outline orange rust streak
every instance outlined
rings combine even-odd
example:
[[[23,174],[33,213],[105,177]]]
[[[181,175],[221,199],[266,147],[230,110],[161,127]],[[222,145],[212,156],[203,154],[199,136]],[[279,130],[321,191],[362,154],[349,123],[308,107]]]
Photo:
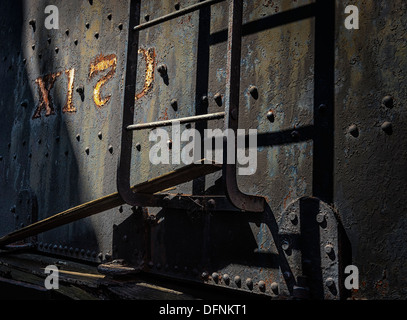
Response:
[[[140,92],[135,95],[135,100],[139,99],[145,95],[152,89],[154,80],[154,74],[155,58],[156,56],[155,51],[152,47],[152,49],[145,50],[147,49],[139,48],[138,52],[143,54],[146,64],[145,80],[143,88]]]
[[[52,89],[55,81],[57,77],[61,75],[62,72],[56,72],[58,73],[49,74],[42,77],[37,78],[35,81],[38,87],[39,99],[39,104],[32,118],[33,119],[41,117],[41,112],[44,108],[46,111],[45,115],[47,116],[55,114],[51,99],[49,95],[50,90]]]
[[[66,103],[63,109],[62,108],[62,112],[76,112],[76,108],[73,106],[73,102],[72,98],[73,94],[74,81],[75,69],[73,68],[65,71],[66,74],[68,78],[68,82],[67,97]]]
[[[104,56],[100,54],[90,63],[89,79],[92,79],[94,75],[98,74],[99,72],[110,68],[110,71],[98,81],[94,89],[93,98],[96,106],[100,108],[107,104],[111,97],[109,94],[106,98],[101,98],[101,90],[103,85],[114,75],[116,68],[117,62],[117,58],[115,54]]]

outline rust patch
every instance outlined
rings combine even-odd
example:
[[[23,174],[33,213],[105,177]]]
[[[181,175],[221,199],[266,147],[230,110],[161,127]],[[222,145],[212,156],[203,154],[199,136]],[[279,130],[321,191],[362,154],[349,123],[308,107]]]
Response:
[[[38,87],[39,103],[33,115],[32,119],[39,118],[41,117],[41,111],[45,109],[45,116],[49,116],[55,114],[54,108],[50,94],[50,90],[53,88],[56,78],[60,76],[62,72],[55,73],[49,74],[42,77],[38,77],[35,81]]]
[[[94,76],[100,72],[105,70],[110,69],[107,74],[102,77],[96,84],[93,94],[93,98],[95,103],[97,107],[101,108],[109,102],[111,95],[108,95],[104,98],[101,97],[101,90],[104,84],[111,78],[112,78],[115,73],[117,64],[117,58],[115,54],[111,54],[106,56],[100,54],[90,63],[89,72],[89,80],[91,80]]]
[[[154,48],[151,48],[147,50],[142,48],[141,47],[138,51],[138,53],[142,53],[146,63],[145,80],[143,88],[140,92],[135,95],[135,100],[137,100],[141,98],[148,93],[152,89],[154,80],[154,76],[155,58],[156,56]]]
[[[67,98],[64,108],[62,110],[63,113],[70,112],[76,112],[76,108],[73,106],[73,102],[72,98],[73,94],[74,81],[75,69],[73,68],[65,71],[66,76],[67,74],[68,79]]]

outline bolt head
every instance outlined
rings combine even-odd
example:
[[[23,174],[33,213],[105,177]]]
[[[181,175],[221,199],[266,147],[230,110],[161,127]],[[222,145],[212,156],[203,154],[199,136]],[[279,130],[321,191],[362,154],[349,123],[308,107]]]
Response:
[[[290,221],[294,222],[297,218],[297,216],[295,212],[290,212],[288,216]]]
[[[359,133],[358,127],[354,124],[350,126],[349,125],[348,132],[348,133],[354,137],[358,137]]]
[[[230,278],[228,274],[224,274],[222,277],[224,282],[226,283],[224,284],[229,284]]]
[[[258,286],[261,291],[265,291],[266,287],[266,285],[264,281],[262,280],[258,282]]]
[[[389,108],[392,108],[394,105],[394,101],[393,97],[388,95],[389,96],[385,96],[382,100],[382,106]]]
[[[272,282],[274,283],[271,283],[270,287],[271,289],[274,293],[278,292],[278,283],[276,282]]]
[[[333,287],[335,283],[333,279],[333,278],[330,277],[326,279],[325,284],[327,287]]]
[[[381,128],[385,133],[390,134],[392,133],[392,123],[387,121],[385,122],[381,125]]]
[[[282,242],[281,246],[284,251],[287,251],[290,247],[290,245],[288,241],[286,240],[282,241]]]
[[[326,245],[324,248],[325,252],[328,254],[334,253],[333,252],[334,249],[333,246],[329,244],[330,245]]]
[[[321,223],[325,221],[326,215],[323,213],[319,213],[318,215],[317,213],[316,220],[318,223]]]
[[[157,71],[159,72],[161,76],[163,76],[167,74],[167,66],[164,64],[162,64],[157,67]]]
[[[275,119],[273,111],[269,110],[271,111],[268,111],[266,115],[268,120],[271,122],[274,122],[274,118]]]

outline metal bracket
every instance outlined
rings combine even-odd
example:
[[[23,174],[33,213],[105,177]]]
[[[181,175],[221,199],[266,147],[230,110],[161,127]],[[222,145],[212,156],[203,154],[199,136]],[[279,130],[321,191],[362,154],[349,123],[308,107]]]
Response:
[[[343,293],[341,277],[341,263],[342,253],[339,251],[341,247],[340,240],[340,227],[334,210],[328,205],[317,198],[303,197],[292,202],[283,213],[279,225],[279,249],[281,258],[280,271],[280,290],[281,294],[298,298],[325,299],[340,299]]]

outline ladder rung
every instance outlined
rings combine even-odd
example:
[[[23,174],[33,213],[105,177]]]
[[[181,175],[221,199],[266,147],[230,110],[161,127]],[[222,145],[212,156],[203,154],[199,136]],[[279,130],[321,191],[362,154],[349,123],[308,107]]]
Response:
[[[168,126],[172,125],[175,121],[181,124],[184,123],[188,123],[201,121],[210,120],[220,119],[225,117],[225,112],[216,112],[218,113],[207,114],[195,116],[181,118],[177,119],[165,120],[153,122],[138,124],[133,124],[126,127],[127,130],[138,130],[152,128],[167,126]]]
[[[163,16],[145,23],[138,25],[134,27],[133,28],[134,31],[139,31],[156,25],[161,23],[181,16],[195,11],[214,4],[225,1],[226,0],[206,0],[187,7],[182,9]]]

